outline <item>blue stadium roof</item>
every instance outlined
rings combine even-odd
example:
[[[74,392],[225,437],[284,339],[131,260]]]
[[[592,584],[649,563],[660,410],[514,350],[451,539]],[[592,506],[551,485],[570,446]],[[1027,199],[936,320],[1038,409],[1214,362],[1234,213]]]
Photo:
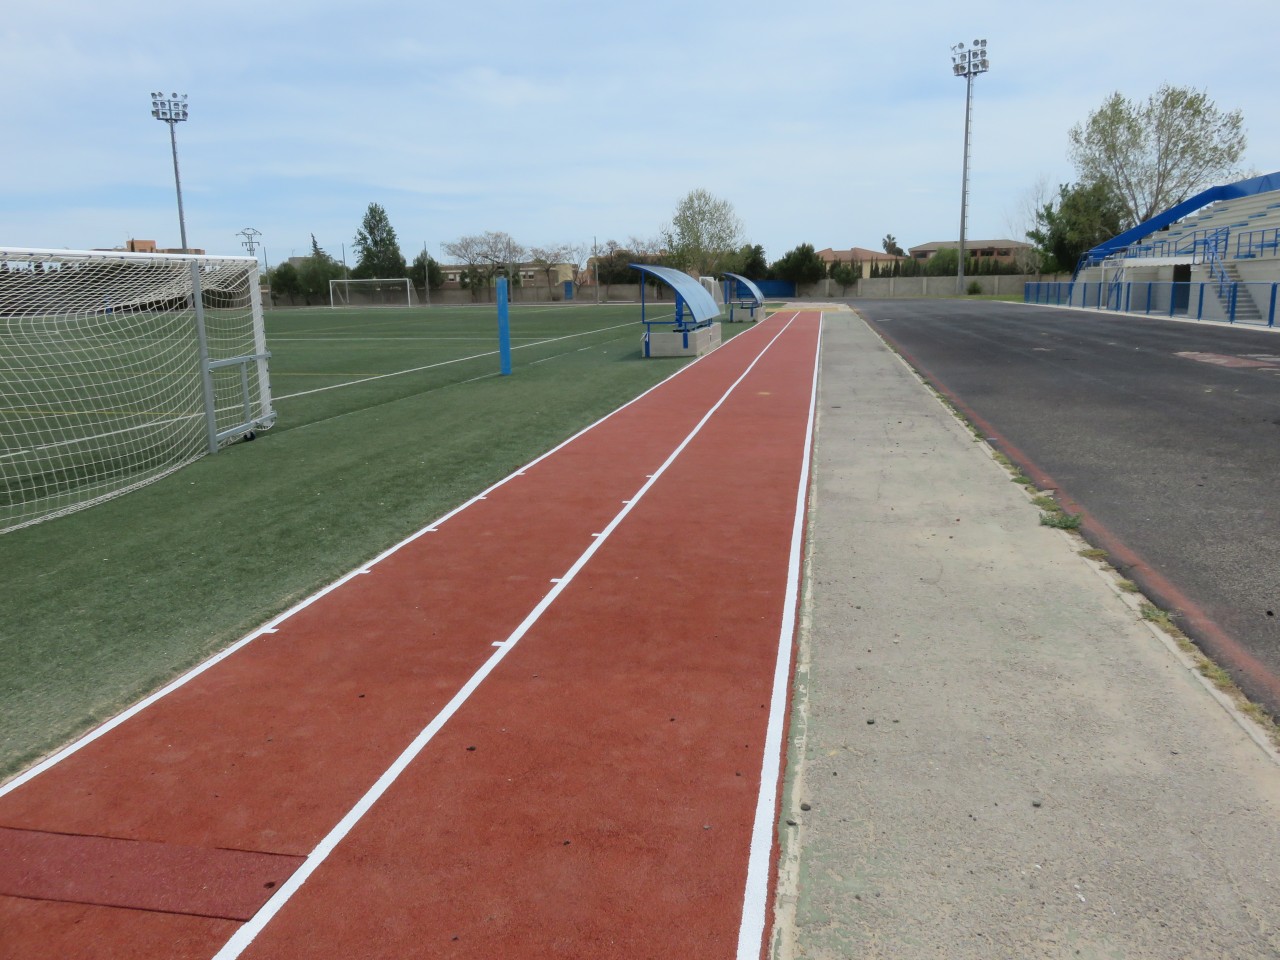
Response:
[[[1223,200],[1255,195],[1280,189],[1280,171],[1224,185],[1214,186],[1089,250],[1081,257],[1081,263],[1104,260],[1111,254],[1121,250],[1151,233],[1175,222],[1209,204]]]

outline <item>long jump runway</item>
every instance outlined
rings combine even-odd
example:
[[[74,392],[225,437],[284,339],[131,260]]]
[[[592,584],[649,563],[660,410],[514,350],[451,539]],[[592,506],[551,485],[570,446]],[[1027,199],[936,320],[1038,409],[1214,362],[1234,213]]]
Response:
[[[0,790],[0,958],[431,957],[758,958],[767,929],[780,761],[785,722],[814,403],[820,316],[775,315],[257,632],[221,656]]]

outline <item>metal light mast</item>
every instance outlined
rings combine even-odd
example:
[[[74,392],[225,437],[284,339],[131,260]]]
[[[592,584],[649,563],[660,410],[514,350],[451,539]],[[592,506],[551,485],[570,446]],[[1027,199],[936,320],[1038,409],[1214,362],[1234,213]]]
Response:
[[[970,133],[974,77],[989,70],[987,39],[975,39],[971,47],[966,50],[964,42],[952,46],[953,75],[966,78],[966,100],[962,173],[962,189],[961,212],[958,256],[957,295],[964,294],[965,246],[967,215],[968,173],[970,154]]]
[[[187,94],[172,93],[168,98],[163,92],[152,92],[152,116],[168,124],[170,133],[179,218],[182,252],[187,253],[188,247],[183,208],[178,158],[176,147],[175,125],[188,119]]]

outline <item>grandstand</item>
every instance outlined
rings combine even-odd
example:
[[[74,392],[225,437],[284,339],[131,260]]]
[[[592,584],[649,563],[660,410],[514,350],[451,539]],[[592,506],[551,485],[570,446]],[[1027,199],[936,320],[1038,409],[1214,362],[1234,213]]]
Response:
[[[1279,172],[1209,189],[1086,252],[1071,283],[1029,283],[1026,289],[1026,301],[1271,326],[1277,324],[1277,291],[1280,286],[1280,176]]]

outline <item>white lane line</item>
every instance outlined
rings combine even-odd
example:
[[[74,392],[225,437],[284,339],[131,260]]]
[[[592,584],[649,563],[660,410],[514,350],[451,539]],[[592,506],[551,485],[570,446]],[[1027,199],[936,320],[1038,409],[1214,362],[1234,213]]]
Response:
[[[340,587],[359,574],[358,570],[353,570],[308,597],[147,697],[87,733],[82,737],[0,786],[1,798],[66,759],[213,667],[264,634],[271,633],[282,623]],[[438,527],[525,472],[564,449],[591,431],[713,355],[714,351],[695,359],[634,398],[578,432],[452,510],[406,537],[377,556],[361,569],[371,568],[428,533],[438,532]],[[752,331],[735,337],[735,342],[748,335]]]
[[[784,724],[787,711],[792,656],[798,607],[807,499],[815,421],[822,325],[820,320],[818,345],[815,353],[808,421],[800,480],[797,489],[784,609],[766,735],[758,801],[753,826],[736,960],[759,960],[762,953],[766,924],[777,803],[782,761]]]
[[[249,921],[239,928],[212,960],[236,960],[256,937],[329,856],[479,686],[528,632],[582,570],[639,502],[667,471],[790,325],[794,316],[760,351],[742,373],[710,408],[656,471],[618,513],[505,641],[495,642],[496,650],[339,822],[317,845],[303,863]],[[794,591],[789,578],[787,596],[790,610],[794,615]],[[782,694],[785,703],[785,677]]]

